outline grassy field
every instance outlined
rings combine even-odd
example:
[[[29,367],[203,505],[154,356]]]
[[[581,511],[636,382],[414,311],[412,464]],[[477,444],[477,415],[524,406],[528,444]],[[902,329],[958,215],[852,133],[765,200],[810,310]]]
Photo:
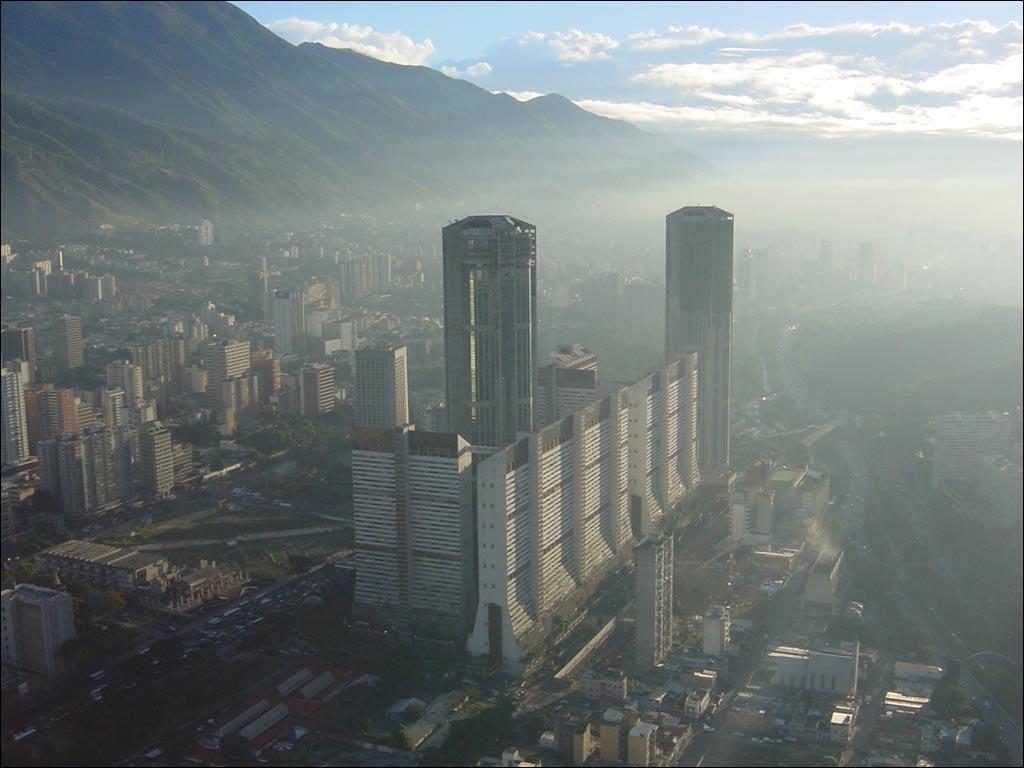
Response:
[[[333,523],[313,514],[293,509],[268,507],[245,504],[231,505],[221,503],[186,509],[179,514],[162,518],[139,529],[129,543],[136,544],[155,543],[208,538],[229,538],[247,534],[328,525]]]
[[[243,542],[231,547],[221,544],[165,550],[164,554],[176,562],[189,561],[204,558],[244,568],[254,577],[273,579],[279,578],[291,573],[288,558],[290,554],[305,555],[317,564],[329,556],[351,544],[351,534],[345,531],[335,531],[305,536]]]

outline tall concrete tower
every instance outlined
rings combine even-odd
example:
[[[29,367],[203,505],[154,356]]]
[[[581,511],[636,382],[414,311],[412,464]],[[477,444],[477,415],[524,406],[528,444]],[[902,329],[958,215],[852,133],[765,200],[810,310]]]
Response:
[[[449,431],[465,436],[472,444],[502,447],[515,442],[517,431],[534,428],[534,374],[536,363],[537,317],[536,292],[536,226],[504,214],[468,217],[443,228],[443,262],[446,382]]]
[[[729,464],[729,427],[734,218],[732,214],[713,206],[683,207],[666,217],[666,358],[670,360],[680,353],[696,350],[700,352],[700,461],[702,470],[709,473],[725,470]]]

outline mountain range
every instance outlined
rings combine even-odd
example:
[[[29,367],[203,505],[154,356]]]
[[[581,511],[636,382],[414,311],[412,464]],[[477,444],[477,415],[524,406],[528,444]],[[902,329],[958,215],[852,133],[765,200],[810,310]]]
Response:
[[[232,4],[220,2],[22,2],[2,4],[2,215],[5,236],[70,231],[87,225],[185,222],[211,216],[278,221],[329,216],[341,210],[366,211],[469,208],[504,210],[523,200],[581,201],[658,180],[685,178],[701,173],[706,164],[667,139],[582,110],[566,98],[554,94],[523,102],[424,67],[390,64],[344,49],[285,42]]]

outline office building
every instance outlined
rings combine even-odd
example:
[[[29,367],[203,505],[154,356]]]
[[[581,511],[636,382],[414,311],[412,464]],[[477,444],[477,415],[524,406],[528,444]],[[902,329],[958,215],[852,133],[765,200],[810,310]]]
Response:
[[[465,436],[474,445],[501,447],[516,442],[518,432],[534,429],[534,389],[537,335],[536,274],[536,226],[509,216],[473,216],[443,227],[443,273],[446,393],[450,430]]]
[[[0,350],[2,350],[2,362],[6,364],[16,360],[20,360],[28,365],[28,378],[22,381],[23,386],[34,382],[36,367],[36,354],[34,330],[32,327],[19,327],[13,324],[4,326],[0,332]]]
[[[328,364],[303,364],[300,377],[300,414],[307,416],[313,416],[333,411],[336,403],[335,397],[334,368]]]
[[[823,549],[819,554],[806,579],[801,597],[801,610],[808,615],[828,619],[837,614],[845,603],[845,597],[849,582],[843,551]]]
[[[303,353],[305,340],[305,306],[304,295],[301,290],[275,290],[273,302],[275,329],[275,350],[279,356]]]
[[[458,435],[447,433],[420,433],[409,425],[388,429],[354,427],[352,461],[356,578],[355,608],[358,613],[403,631],[446,636],[462,641],[469,627],[476,604],[476,553],[474,547],[472,457],[469,444]]]
[[[776,646],[767,653],[767,661],[775,666],[773,684],[789,690],[798,690],[844,698],[856,695],[858,682],[859,643],[854,642],[845,647],[814,650],[784,646]]]
[[[996,412],[970,414],[954,413],[936,418],[935,430],[932,487],[937,488],[944,483],[963,484],[976,486],[980,477],[982,459],[987,456],[1007,455],[1010,449],[1011,437],[1011,419],[1009,414]]]
[[[731,637],[731,616],[728,607],[717,605],[712,607],[704,614],[702,624],[703,636],[702,640],[703,646],[703,651],[705,655],[724,659],[729,653]]]
[[[30,451],[29,436],[23,382],[20,374],[0,368],[0,407],[2,407],[2,462],[4,466],[12,466],[22,463],[28,458]]]
[[[106,378],[108,387],[119,388],[124,392],[127,403],[134,405],[145,400],[143,370],[141,366],[124,361],[108,363],[106,367]]]
[[[361,426],[381,428],[394,428],[410,422],[407,370],[407,349],[403,346],[381,346],[357,350],[355,354],[356,403],[356,423]]]
[[[733,215],[716,207],[684,207],[666,216],[666,358],[671,359],[679,353],[696,349],[700,351],[700,463],[702,470],[715,473],[725,470],[729,464],[729,424],[734,222]]]
[[[280,391],[282,387],[282,376],[280,359],[275,357],[270,350],[258,349],[251,354],[251,367],[258,380],[260,402],[265,403],[269,402],[272,395]]]
[[[747,494],[748,498],[743,501],[734,501],[730,506],[730,515],[731,519],[730,532],[732,539],[744,545],[757,545],[771,542],[774,535],[774,508],[775,504],[774,493],[770,490],[761,490]]]
[[[2,663],[6,666],[29,671],[40,675],[51,676],[60,672],[62,667],[60,650],[63,643],[75,637],[75,629],[71,594],[30,584],[18,584],[12,589],[4,589],[0,595],[0,613],[2,621]]]
[[[673,640],[673,563],[674,541],[672,535],[656,536],[650,535],[638,542],[634,550],[636,564],[635,583],[636,615],[635,626],[636,630],[635,647],[637,663],[654,667],[662,663],[671,649]]]
[[[54,361],[58,370],[69,370],[81,367],[84,363],[84,350],[81,317],[65,315],[56,318],[53,325],[54,345]]]
[[[162,497],[169,494],[174,484],[174,472],[170,432],[158,420],[142,425],[139,431],[139,460],[142,489],[150,496]]]

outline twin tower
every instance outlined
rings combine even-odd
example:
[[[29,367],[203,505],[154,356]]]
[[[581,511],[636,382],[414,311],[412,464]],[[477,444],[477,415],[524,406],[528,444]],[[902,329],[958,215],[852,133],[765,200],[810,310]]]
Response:
[[[536,226],[510,216],[487,215],[467,217],[443,228],[443,263],[446,387],[449,431],[465,436],[472,444],[500,447],[515,443],[518,432],[534,430],[535,379],[537,344]],[[733,215],[712,205],[681,208],[666,217],[666,298],[665,349],[667,362],[684,352],[700,352],[700,465],[706,474],[726,469],[729,462],[729,415],[734,226]]]

